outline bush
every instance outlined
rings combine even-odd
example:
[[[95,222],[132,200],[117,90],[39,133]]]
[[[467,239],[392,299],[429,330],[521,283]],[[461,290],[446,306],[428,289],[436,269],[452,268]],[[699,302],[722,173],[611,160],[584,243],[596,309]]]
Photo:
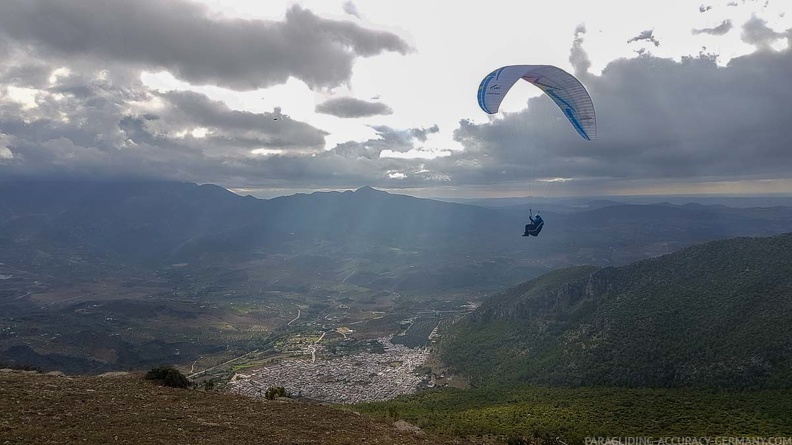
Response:
[[[275,387],[269,387],[265,393],[265,399],[272,400],[278,397],[289,397],[290,395],[283,386],[279,386]]]
[[[0,369],[9,369],[23,371],[35,371],[40,373],[43,372],[42,369],[36,366],[28,364],[10,364],[0,363]]]
[[[188,388],[192,385],[188,378],[176,369],[168,366],[160,366],[147,372],[145,379],[150,380],[154,380],[165,386],[177,388]]]

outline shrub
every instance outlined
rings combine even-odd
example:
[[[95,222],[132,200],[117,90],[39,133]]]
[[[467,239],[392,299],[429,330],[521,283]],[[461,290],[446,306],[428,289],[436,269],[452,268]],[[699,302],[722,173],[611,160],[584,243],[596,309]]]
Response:
[[[24,371],[35,371],[40,373],[43,372],[42,369],[36,366],[28,364],[10,364],[0,363],[0,369],[10,369]]]
[[[265,393],[265,399],[272,400],[278,397],[289,397],[290,395],[283,386],[279,386],[275,387],[269,387]]]
[[[181,372],[174,368],[169,366],[160,366],[147,372],[145,379],[150,380],[154,380],[165,386],[177,388],[188,388],[191,386],[191,382]]]

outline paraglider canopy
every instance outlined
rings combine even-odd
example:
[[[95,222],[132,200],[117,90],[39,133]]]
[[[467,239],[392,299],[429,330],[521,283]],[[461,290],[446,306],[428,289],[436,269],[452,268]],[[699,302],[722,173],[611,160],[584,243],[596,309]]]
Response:
[[[561,69],[550,65],[512,65],[502,67],[490,73],[481,81],[478,92],[478,102],[480,107],[489,114],[497,113],[499,107],[505,96],[515,83],[521,78],[538,87],[553,100],[561,110],[578,133],[586,140],[596,140],[596,123],[594,106],[588,92],[578,79]]]

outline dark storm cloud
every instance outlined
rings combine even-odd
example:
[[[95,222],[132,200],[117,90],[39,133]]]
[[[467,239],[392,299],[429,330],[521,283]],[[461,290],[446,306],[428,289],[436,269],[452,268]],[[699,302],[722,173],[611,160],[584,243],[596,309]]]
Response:
[[[454,136],[466,149],[433,160],[381,158],[382,151],[404,153],[432,147],[421,147],[438,127],[398,129],[385,126],[374,127],[377,137],[361,142],[346,142],[326,151],[319,149],[325,133],[279,113],[243,113],[195,93],[160,93],[149,90],[126,71],[73,73],[42,89],[33,109],[0,97],[0,174],[139,176],[219,183],[231,186],[286,187],[354,187],[366,184],[384,187],[423,187],[441,184],[457,186],[512,184],[534,179],[575,178],[562,186],[592,192],[615,183],[640,184],[685,183],[691,181],[787,178],[792,155],[788,147],[788,122],[792,121],[792,89],[785,76],[792,71],[792,55],[789,50],[758,52],[733,60],[723,68],[707,57],[688,58],[678,61],[647,56],[613,61],[599,76],[588,73],[584,82],[597,106],[599,140],[587,143],[577,135],[556,105],[545,95],[530,99],[528,108],[485,124],[462,121]],[[45,69],[17,64],[17,72],[41,72],[37,82],[48,83]],[[252,156],[249,150],[259,147],[280,150],[279,154]],[[4,84],[20,86],[29,82],[17,76],[17,81]],[[197,129],[205,129],[205,138],[191,135]]]
[[[47,84],[53,69],[50,65],[42,63],[36,64],[28,64],[21,66],[8,66],[4,69],[0,66],[0,85],[5,84],[12,84],[18,87],[31,88],[38,88]]]
[[[377,136],[366,141],[348,141],[324,151],[326,132],[282,114],[278,108],[260,114],[234,110],[199,93],[153,91],[140,82],[140,63],[129,63],[130,57],[110,57],[101,66],[88,57],[43,57],[42,48],[54,52],[55,45],[36,44],[38,38],[26,38],[29,45],[6,45],[0,36],[0,99],[0,177],[43,176],[140,177],[216,183],[232,187],[323,188],[357,187],[367,184],[383,187],[413,187],[517,184],[534,179],[575,178],[564,186],[593,193],[614,183],[651,184],[789,178],[792,155],[788,142],[788,126],[792,119],[792,87],[787,78],[792,69],[792,51],[767,48],[731,61],[727,66],[717,66],[713,57],[703,56],[676,61],[647,55],[610,62],[600,76],[589,72],[589,60],[583,48],[583,27],[577,28],[569,59],[592,97],[597,111],[598,141],[588,142],[580,138],[555,104],[545,95],[530,99],[526,111],[505,114],[483,125],[463,120],[453,134],[464,149],[436,159],[412,159],[382,158],[382,152],[401,154],[444,149],[431,145],[438,126],[408,128],[374,127]],[[761,21],[753,20],[742,30],[749,41],[765,45],[780,36]],[[28,88],[35,99],[34,105],[12,99],[12,88]],[[5,3],[0,18],[0,29],[5,30]],[[61,66],[68,66],[70,71],[53,76]],[[23,3],[7,2],[19,10]]]
[[[437,126],[401,130],[383,126],[376,128],[377,137],[369,141],[341,144],[331,150],[323,151],[325,132],[293,119],[276,109],[267,113],[240,112],[195,92],[159,92],[148,89],[139,79],[135,70],[77,70],[50,79],[57,65],[48,66],[33,58],[12,61],[13,69],[0,63],[0,71],[4,76],[0,85],[0,178],[29,177],[154,178],[216,183],[230,186],[315,187],[357,187],[363,184],[388,185],[407,175],[416,182],[432,181],[437,175],[424,169],[418,160],[381,159],[381,151],[405,152],[412,149],[430,133],[438,131]],[[16,102],[6,91],[15,88],[35,88],[35,105]],[[32,80],[18,73],[36,73]],[[251,151],[260,148],[266,149],[261,155]]]
[[[580,138],[549,98],[542,96],[530,100],[527,109],[487,124],[462,123],[454,135],[467,149],[427,165],[448,174],[453,182],[485,184],[540,178],[565,177],[589,184],[608,184],[614,181],[645,181],[683,183],[690,181],[789,178],[792,153],[788,148],[788,123],[792,121],[792,87],[785,77],[792,71],[792,51],[760,52],[734,59],[725,67],[718,67],[713,57],[686,58],[678,62],[649,56],[618,60],[609,64],[600,76],[590,76],[585,83],[597,109],[598,141],[586,142]]]
[[[354,58],[373,56],[386,51],[405,53],[410,50],[406,42],[393,33],[367,29],[351,22],[324,19],[296,5],[287,11],[285,21],[279,22],[211,17],[207,8],[185,0],[162,1],[158,0],[85,0],[64,2],[56,0],[4,0],[0,17],[0,34],[19,43],[36,47],[42,57],[63,59],[83,58],[124,63],[143,69],[168,71],[179,78],[195,84],[212,84],[239,90],[255,89],[283,83],[292,75],[315,87],[333,87],[349,81]]]
[[[257,113],[233,110],[220,101],[212,101],[203,94],[192,92],[169,92],[160,95],[169,106],[164,112],[169,125],[186,127],[190,129],[203,128],[209,130],[208,139],[219,146],[236,145],[255,148],[296,149],[306,151],[317,151],[323,149],[327,133],[302,122],[295,121],[281,114],[278,108],[272,113]]]
[[[692,30],[692,34],[701,34],[720,35],[724,35],[730,31],[733,27],[731,20],[725,20],[719,25],[715,27],[711,28],[696,29]]]
[[[7,70],[0,86],[0,134],[3,146],[0,150],[0,176],[46,176],[143,177],[175,179],[202,182],[234,177],[234,171],[247,163],[260,160],[250,151],[264,148],[287,154],[310,154],[322,151],[326,133],[302,122],[296,121],[276,110],[272,113],[252,113],[233,110],[198,93],[180,92],[159,93],[148,89],[130,72],[120,71],[73,72],[36,86],[35,106],[19,103],[6,94],[10,87],[30,87],[30,81],[8,75],[14,72],[37,72],[42,70],[39,61],[29,66],[17,63],[14,70]]]
[[[660,43],[653,35],[653,30],[645,30],[638,35],[628,40],[627,43],[642,41],[646,41],[651,43],[655,45],[656,47],[660,45]]]
[[[355,118],[392,114],[392,109],[383,103],[366,101],[350,97],[339,97],[330,99],[316,106],[315,112],[328,114],[343,118]]]

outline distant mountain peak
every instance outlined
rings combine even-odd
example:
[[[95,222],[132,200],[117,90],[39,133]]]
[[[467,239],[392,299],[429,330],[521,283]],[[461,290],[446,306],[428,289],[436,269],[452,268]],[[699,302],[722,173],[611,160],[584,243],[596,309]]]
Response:
[[[370,186],[364,186],[359,188],[354,192],[356,193],[367,194],[371,194],[375,193],[380,194],[386,194],[388,193],[381,190],[376,189]]]

